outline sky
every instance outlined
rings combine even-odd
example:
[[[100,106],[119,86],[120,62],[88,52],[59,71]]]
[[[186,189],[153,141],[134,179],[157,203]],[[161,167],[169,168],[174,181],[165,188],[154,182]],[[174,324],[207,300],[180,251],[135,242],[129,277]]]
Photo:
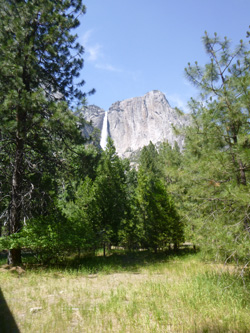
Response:
[[[206,30],[211,37],[215,32],[222,37],[227,36],[232,42],[232,48],[242,39],[247,43],[246,34],[250,24],[250,0],[133,0],[83,0],[86,7],[86,14],[80,18],[81,24],[77,31],[79,42],[85,47],[84,66],[81,76],[86,82],[82,89],[87,92],[95,87],[96,93],[86,98],[89,105],[94,104],[106,110],[115,102],[134,97],[141,96],[152,90],[159,90],[163,92],[172,107],[178,107],[188,113],[187,103],[190,98],[198,96],[198,91],[185,78],[184,69],[190,61],[192,65],[196,60],[201,65],[207,63],[208,59],[202,44],[202,37]]]

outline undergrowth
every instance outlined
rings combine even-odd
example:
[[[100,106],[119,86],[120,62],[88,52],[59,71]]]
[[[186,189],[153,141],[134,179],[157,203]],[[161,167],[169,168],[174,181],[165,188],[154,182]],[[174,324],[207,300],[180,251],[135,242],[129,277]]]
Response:
[[[1,315],[5,313],[8,306],[21,332],[158,332],[249,332],[250,322],[250,281],[247,275],[242,280],[235,267],[203,262],[200,258],[200,253],[190,253],[188,250],[177,253],[165,253],[153,254],[146,251],[131,253],[118,252],[112,253],[106,258],[100,256],[77,258],[71,257],[59,265],[46,267],[32,265],[26,262],[26,272],[20,276],[6,271],[0,273],[0,283],[4,299],[7,304],[3,310],[3,302],[0,302]]]

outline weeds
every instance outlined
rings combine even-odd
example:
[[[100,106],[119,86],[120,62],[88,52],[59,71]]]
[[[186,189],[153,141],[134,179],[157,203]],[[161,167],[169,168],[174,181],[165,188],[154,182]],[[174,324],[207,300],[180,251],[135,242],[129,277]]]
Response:
[[[244,282],[236,276],[234,271],[228,270],[223,266],[206,264],[199,259],[199,254],[183,252],[178,257],[174,254],[168,255],[161,253],[157,255],[145,252],[131,254],[119,253],[106,258],[100,257],[91,258],[73,259],[57,267],[29,269],[19,278],[7,272],[0,274],[0,282],[4,297],[18,325],[21,332],[196,332],[249,332],[250,322],[249,318],[250,308],[250,281],[246,278]],[[31,312],[32,308],[40,308],[37,312]]]

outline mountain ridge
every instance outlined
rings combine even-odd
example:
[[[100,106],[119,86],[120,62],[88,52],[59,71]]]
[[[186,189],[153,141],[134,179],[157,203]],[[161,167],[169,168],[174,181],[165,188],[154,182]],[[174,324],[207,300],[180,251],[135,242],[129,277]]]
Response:
[[[135,97],[116,102],[112,104],[108,111],[108,120],[107,124],[108,128],[108,135],[113,139],[118,155],[122,157],[128,157],[134,152],[149,144],[150,140],[154,145],[164,141],[168,141],[173,146],[176,141],[182,151],[184,144],[184,136],[175,134],[174,128],[180,129],[190,124],[190,116],[187,114],[181,114],[175,109],[171,107],[165,95],[158,90],[153,90],[140,97]],[[94,128],[98,128],[101,132],[102,129],[105,112],[102,108],[94,105],[89,105],[83,111],[83,116]],[[88,134],[90,132],[88,127]]]

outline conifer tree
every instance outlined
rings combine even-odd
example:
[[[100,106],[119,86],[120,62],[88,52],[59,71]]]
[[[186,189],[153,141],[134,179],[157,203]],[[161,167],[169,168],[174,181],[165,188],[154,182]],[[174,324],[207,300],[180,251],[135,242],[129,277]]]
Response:
[[[97,210],[95,220],[96,228],[99,232],[99,238],[103,244],[104,254],[105,254],[106,245],[110,243],[117,244],[118,242],[118,235],[122,219],[124,218],[126,207],[126,181],[124,164],[118,156],[111,138],[108,138],[107,144],[99,163],[97,170],[97,176],[93,184]]]
[[[150,142],[148,146],[143,148],[141,153],[138,174],[138,185],[136,190],[137,206],[137,211],[135,215],[138,220],[139,225],[141,225],[143,231],[142,240],[142,244],[148,248],[154,249],[155,252],[160,247],[166,246],[167,243],[174,243],[176,249],[179,243],[183,241],[184,237],[183,232],[183,226],[175,207],[174,202],[168,194],[164,185],[159,167],[159,155],[154,145]]]
[[[55,188],[56,180],[52,176],[58,167],[64,165],[65,157],[63,151],[65,147],[69,147],[74,139],[81,140],[76,124],[76,120],[69,110],[69,104],[81,101],[84,96],[80,89],[83,81],[76,87],[74,78],[78,77],[83,64],[83,48],[77,43],[77,36],[70,32],[79,25],[78,16],[86,10],[81,0],[62,0],[58,1],[46,0],[0,0],[0,110],[1,122],[0,129],[1,161],[0,170],[1,214],[10,236],[20,231],[24,222],[34,215],[41,213],[39,205],[46,209],[46,202],[50,199],[49,186]],[[9,249],[9,263],[14,265],[21,264],[21,249],[17,247]]]
[[[203,67],[196,62],[194,66],[188,65],[186,72],[188,79],[202,92],[199,101],[191,100],[190,105],[192,111],[193,125],[186,132],[186,150],[184,158],[185,167],[186,197],[188,216],[191,225],[191,229],[195,231],[197,241],[216,256],[228,260],[232,258],[244,260],[250,255],[248,246],[250,233],[249,186],[250,154],[249,136],[250,130],[249,115],[250,117],[249,90],[250,85],[249,74],[250,65],[249,55],[243,42],[232,52],[228,38],[222,40],[215,34],[212,38],[205,33],[203,42],[210,61]]]

